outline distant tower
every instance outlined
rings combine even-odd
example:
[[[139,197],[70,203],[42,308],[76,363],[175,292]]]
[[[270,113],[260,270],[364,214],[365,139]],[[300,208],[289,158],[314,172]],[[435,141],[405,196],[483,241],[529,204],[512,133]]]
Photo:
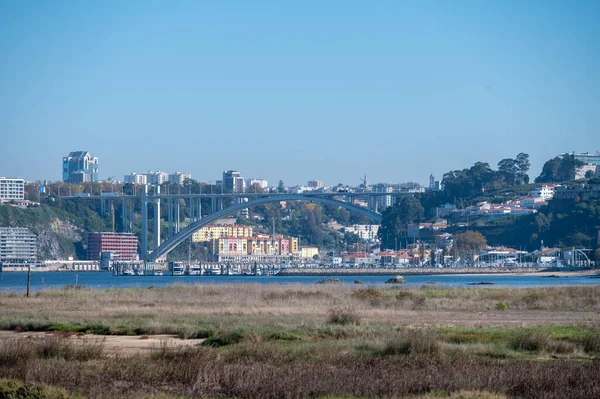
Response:
[[[435,178],[433,174],[431,174],[429,180],[429,187],[430,189],[434,189],[435,185]]]
[[[363,187],[366,191],[368,188],[368,181],[367,176],[365,173],[364,178],[359,179],[363,182]]]

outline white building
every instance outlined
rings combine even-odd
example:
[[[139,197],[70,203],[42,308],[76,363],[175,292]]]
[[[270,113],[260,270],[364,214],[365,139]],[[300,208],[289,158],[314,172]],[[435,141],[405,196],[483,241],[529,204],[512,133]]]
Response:
[[[531,193],[531,197],[536,198],[541,198],[545,201],[553,198],[555,190],[556,187],[560,187],[560,185],[556,184],[544,184],[539,187],[535,188]]]
[[[155,185],[159,185],[169,180],[169,175],[165,172],[159,171],[155,172],[151,171],[145,174],[147,182],[147,184]]]
[[[258,184],[263,190],[267,190],[268,188],[268,181],[265,179],[258,179],[250,178],[252,179],[248,179],[246,183],[246,186],[249,190],[254,184]]]
[[[374,241],[377,239],[377,235],[380,225],[359,225],[357,224],[350,227],[346,227],[345,230],[346,232],[351,233],[358,235],[361,239],[366,240]]]
[[[314,188],[322,188],[323,186],[323,182],[319,180],[310,180],[312,181],[308,181],[308,186]]]
[[[129,183],[139,185],[147,184],[147,178],[145,174],[139,174],[134,172],[134,173],[129,174],[124,176],[124,181],[125,183]]]
[[[5,266],[25,266],[29,264],[35,264],[37,259],[37,237],[26,228],[0,227],[0,263]]]
[[[597,170],[598,166],[592,163],[588,163],[578,168],[577,168],[575,172],[575,180],[582,179],[584,179],[586,174],[589,170],[594,175],[598,175]]]
[[[381,212],[392,205],[392,196],[381,196],[376,198],[377,209]],[[372,186],[372,192],[377,193],[392,193],[393,189],[390,185],[384,184],[377,184]]]
[[[187,179],[191,179],[192,175],[187,173],[177,172],[173,173],[168,176],[168,181],[177,183],[179,185],[183,185],[184,181]]]
[[[24,179],[16,179],[10,178],[0,177],[0,202],[15,200],[24,200]]]

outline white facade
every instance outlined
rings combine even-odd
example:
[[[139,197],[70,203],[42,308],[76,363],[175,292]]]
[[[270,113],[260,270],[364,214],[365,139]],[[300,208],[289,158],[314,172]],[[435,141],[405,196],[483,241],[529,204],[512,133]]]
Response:
[[[0,263],[7,266],[34,264],[36,263],[37,253],[37,237],[26,228],[20,228],[0,227]]]
[[[0,202],[4,201],[19,200],[24,200],[24,179],[14,179],[10,178],[0,177]]]
[[[560,187],[560,185],[557,185],[553,184],[549,185],[543,184],[542,186],[538,187],[532,191],[531,196],[535,198],[538,197],[545,201],[545,200],[552,199],[554,195],[555,189],[556,187]]]
[[[184,185],[183,184],[186,179],[191,179],[192,175],[187,173],[177,172],[173,173],[168,176],[168,181],[170,182],[174,182],[180,185]]]
[[[588,163],[576,169],[575,174],[575,178],[576,180],[580,179],[584,179],[587,172],[591,170],[592,174],[597,175],[597,165],[590,163]]]
[[[310,180],[312,181],[308,181],[308,186],[314,188],[322,188],[323,186],[323,182],[319,180]]]
[[[392,205],[392,196],[381,196],[376,198],[377,207],[380,212],[384,210]],[[377,193],[392,193],[393,189],[390,185],[384,184],[377,184],[372,186],[372,192]]]
[[[124,182],[127,183],[142,185],[143,184],[147,184],[147,178],[145,174],[139,174],[134,172],[134,173],[129,174],[124,176]]]
[[[254,184],[258,184],[263,190],[267,190],[268,186],[268,181],[265,179],[253,179],[253,178],[247,180],[246,185],[248,189],[254,185]]]
[[[167,181],[168,181],[169,175],[165,172],[159,171],[155,172],[151,171],[145,174],[147,182],[147,184],[155,185],[159,185]]]
[[[373,241],[377,239],[377,235],[380,225],[354,225],[351,227],[346,227],[345,231],[350,233],[357,234],[361,239]]]

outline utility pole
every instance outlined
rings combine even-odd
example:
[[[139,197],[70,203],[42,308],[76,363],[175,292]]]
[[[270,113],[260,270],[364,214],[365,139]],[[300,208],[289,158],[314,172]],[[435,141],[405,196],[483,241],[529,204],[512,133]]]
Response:
[[[31,272],[31,267],[29,263],[28,265],[28,269],[27,282],[27,286],[26,297],[28,298],[30,295],[30,290]]]

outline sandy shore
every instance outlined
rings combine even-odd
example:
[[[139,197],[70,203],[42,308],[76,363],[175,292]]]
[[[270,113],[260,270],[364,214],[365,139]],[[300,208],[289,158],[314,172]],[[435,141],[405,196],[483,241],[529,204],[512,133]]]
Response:
[[[68,340],[83,345],[103,342],[104,352],[111,354],[121,354],[128,355],[140,353],[149,353],[160,349],[166,346],[172,348],[176,347],[193,346],[200,344],[205,339],[190,339],[184,340],[175,335],[143,335],[131,336],[109,335],[103,336],[91,334],[72,334],[72,335],[55,332],[28,332],[6,331],[0,331],[0,340],[19,339],[43,339],[54,336],[66,336]]]

